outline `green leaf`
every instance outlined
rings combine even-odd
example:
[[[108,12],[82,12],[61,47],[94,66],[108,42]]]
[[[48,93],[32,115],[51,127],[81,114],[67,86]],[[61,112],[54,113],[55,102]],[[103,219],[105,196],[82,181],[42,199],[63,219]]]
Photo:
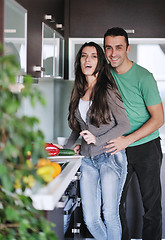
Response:
[[[6,143],[6,145],[4,149],[4,155],[8,158],[14,157],[18,156],[19,152],[19,151],[14,145],[13,146],[11,142],[7,142],[9,143]]]
[[[19,219],[18,211],[14,209],[9,206],[7,207],[6,207],[5,211],[7,219],[9,220],[7,221],[11,221],[12,223],[12,221],[16,222],[20,220]]]
[[[1,164],[0,165],[0,176],[1,176],[7,173],[7,167]]]
[[[13,185],[11,176],[7,175],[10,173],[6,174],[1,176],[2,187],[8,191],[12,191],[13,187]]]

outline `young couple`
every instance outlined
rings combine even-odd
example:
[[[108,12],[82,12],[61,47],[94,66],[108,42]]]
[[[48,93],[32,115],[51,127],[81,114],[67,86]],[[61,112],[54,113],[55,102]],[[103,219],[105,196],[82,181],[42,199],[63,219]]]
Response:
[[[81,168],[82,176],[80,183],[83,213],[85,222],[89,230],[95,239],[100,240],[129,240],[125,209],[125,204],[128,187],[134,171],[138,178],[144,209],[142,240],[160,240],[162,224],[160,171],[162,155],[158,130],[164,123],[164,116],[163,109],[156,82],[152,74],[145,69],[133,62],[129,60],[127,55],[130,49],[127,33],[121,28],[113,28],[107,30],[104,36],[104,44],[105,56],[101,47],[93,42],[85,43],[78,52],[75,63],[75,81],[71,97],[69,108],[69,125],[72,131],[65,148],[71,148],[81,134],[82,140],[81,146],[75,146],[75,151],[83,155]],[[120,206],[120,217],[119,214],[119,204]]]

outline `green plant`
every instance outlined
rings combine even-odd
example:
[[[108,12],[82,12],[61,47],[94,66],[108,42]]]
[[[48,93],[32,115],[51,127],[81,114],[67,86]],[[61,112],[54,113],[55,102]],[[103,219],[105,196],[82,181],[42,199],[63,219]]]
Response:
[[[36,88],[32,87],[32,79],[29,75],[24,77],[24,88],[19,92],[13,92],[13,86],[15,86],[15,81],[16,77],[19,73],[19,68],[14,57],[12,56],[4,56],[3,53],[0,57],[0,240],[28,240],[26,239],[35,240],[56,240],[56,234],[50,229],[55,225],[44,218],[44,212],[34,209],[31,199],[23,194],[27,187],[34,185],[33,189],[37,190],[43,183],[43,181],[36,173],[35,165],[40,157],[47,157],[44,147],[44,134],[36,127],[40,121],[34,117],[20,116],[19,111],[22,102],[24,98],[29,98],[33,107],[39,100],[43,105],[45,102],[40,92]],[[32,163],[28,158],[28,153],[31,152]],[[19,186],[20,193],[16,192],[18,191]],[[31,184],[29,179],[32,179]]]

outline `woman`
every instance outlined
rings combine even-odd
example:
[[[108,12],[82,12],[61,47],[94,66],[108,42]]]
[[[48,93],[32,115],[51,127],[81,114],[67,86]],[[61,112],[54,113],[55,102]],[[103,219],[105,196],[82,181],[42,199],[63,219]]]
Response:
[[[75,67],[75,82],[73,87],[69,109],[69,118],[68,116],[69,125],[72,131],[65,148],[71,148],[74,144],[79,136],[80,134],[82,136],[82,140],[80,153],[83,155],[81,168],[82,176],[80,183],[80,187],[84,220],[91,234],[98,240],[121,240],[121,227],[119,215],[119,205],[122,189],[125,181],[127,170],[127,165],[125,152],[122,151],[112,156],[110,153],[106,153],[104,147],[109,140],[120,136],[129,131],[130,127],[128,119],[115,83],[110,72],[110,68],[105,58],[102,48],[94,42],[90,42],[84,44],[79,51],[76,58]]]

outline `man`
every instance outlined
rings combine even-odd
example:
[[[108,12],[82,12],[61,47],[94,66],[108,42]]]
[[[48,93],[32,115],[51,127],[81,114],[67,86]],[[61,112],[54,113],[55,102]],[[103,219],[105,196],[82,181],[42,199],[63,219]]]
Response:
[[[113,29],[108,29],[104,36],[104,47],[106,56],[112,67],[112,73],[122,97],[131,126],[131,130],[125,135],[108,142],[107,148],[107,152],[113,151],[112,155],[125,148],[128,162],[128,172],[127,177],[123,191],[121,202],[120,211],[122,227],[122,240],[130,240],[126,221],[125,204],[128,187],[134,172],[136,173],[140,188],[144,209],[142,237],[143,240],[160,240],[162,233],[162,219],[161,196],[160,170],[162,159],[162,154],[158,129],[164,124],[164,115],[162,103],[159,94],[156,82],[151,73],[135,63],[129,60],[127,55],[130,50],[130,46],[128,40],[128,36],[125,30],[121,28],[111,28]]]

